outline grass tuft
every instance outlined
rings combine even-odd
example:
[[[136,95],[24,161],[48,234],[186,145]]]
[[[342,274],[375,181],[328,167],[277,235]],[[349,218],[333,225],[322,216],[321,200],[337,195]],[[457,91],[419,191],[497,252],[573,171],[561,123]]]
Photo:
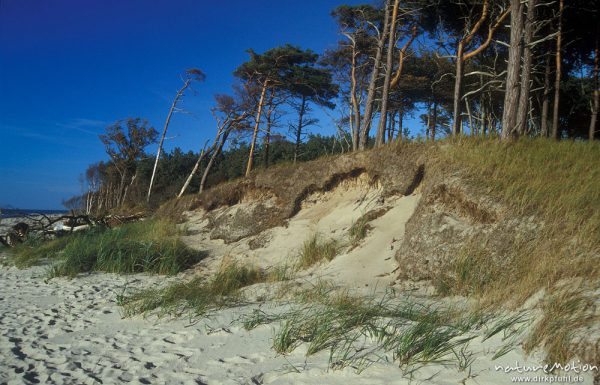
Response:
[[[319,234],[315,234],[304,242],[299,254],[299,260],[298,264],[300,268],[306,268],[311,266],[324,260],[331,261],[336,256],[338,247],[336,240],[322,240]]]
[[[572,355],[570,344],[573,332],[585,325],[591,321],[598,320],[585,310],[593,306],[594,299],[587,296],[580,290],[562,290],[544,299],[542,305],[543,317],[535,326],[524,346],[526,351],[530,351],[539,346],[543,347],[547,353],[546,357],[546,361],[550,363],[563,363],[570,359]]]
[[[367,236],[368,232],[371,228],[368,222],[369,222],[367,217],[363,215],[354,222],[351,226],[349,232],[350,244],[355,247]]]
[[[57,258],[61,252],[70,241],[70,236],[66,236],[46,241],[37,237],[30,237],[23,243],[19,244],[13,248],[7,249],[9,257],[9,262],[20,268],[25,268],[39,264],[46,260],[52,260]]]
[[[286,263],[282,265],[274,266],[267,270],[266,275],[266,281],[271,283],[276,282],[288,281],[294,278],[294,271],[293,266]]]
[[[444,268],[440,270],[433,280],[437,293],[443,295],[456,294],[466,296],[481,296],[491,287],[495,284],[495,280],[499,275],[503,273],[502,266],[489,259],[489,252],[481,243],[473,242],[469,242],[462,247],[456,257]]]
[[[137,314],[156,314],[160,316],[169,315],[177,317],[189,312],[197,317],[204,315],[211,311],[230,306],[235,306],[243,300],[240,290],[244,287],[265,281],[266,277],[264,273],[255,268],[233,264],[225,264],[212,278],[197,277],[187,282],[179,282],[160,289],[147,289],[128,295],[119,296],[119,304],[124,307],[125,316],[131,316]]]
[[[311,295],[304,292],[299,296],[299,305],[278,314],[270,314],[257,310],[243,321],[245,328],[251,329],[260,325],[280,321],[280,326],[273,339],[273,349],[282,354],[287,354],[302,344],[307,343],[307,356],[326,350],[330,351],[330,366],[335,369],[351,366],[360,371],[381,359],[391,359],[407,369],[411,365],[444,359],[457,361],[457,365],[465,369],[472,362],[471,355],[465,346],[476,335],[472,333],[483,325],[481,317],[431,305],[425,305],[409,299],[401,301],[394,300],[389,296],[380,299],[353,296],[347,291],[339,291],[326,284],[316,284]]]
[[[149,220],[124,225],[113,229],[99,227],[47,241],[32,239],[12,250],[12,260],[17,267],[27,267],[47,259],[54,262],[50,272],[51,277],[62,276],[73,277],[81,273],[96,271],[115,273],[132,273],[145,272],[161,274],[176,274],[190,267],[201,259],[201,254],[189,248],[178,238],[179,232],[175,225],[167,221]]]

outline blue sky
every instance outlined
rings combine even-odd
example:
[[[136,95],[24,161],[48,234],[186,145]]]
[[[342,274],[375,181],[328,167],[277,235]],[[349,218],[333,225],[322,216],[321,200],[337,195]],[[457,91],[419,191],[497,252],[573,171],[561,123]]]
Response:
[[[167,150],[176,146],[197,151],[205,140],[213,135],[214,123],[209,111],[215,94],[229,92],[233,83],[232,71],[248,58],[245,49],[252,48],[259,52],[288,42],[321,53],[327,48],[332,48],[340,37],[329,11],[343,3],[358,4],[366,1],[318,0],[309,1],[219,0],[0,0],[0,206],[9,204],[21,208],[61,208],[62,199],[80,193],[79,176],[89,164],[107,158],[98,136],[108,124],[125,117],[146,117],[158,130],[162,128],[171,100],[181,83],[178,75],[187,68],[198,67],[207,74],[206,82],[195,86],[196,94],[188,96],[184,102],[188,114],[175,116],[171,123]],[[331,133],[328,122],[322,119],[320,132]]]

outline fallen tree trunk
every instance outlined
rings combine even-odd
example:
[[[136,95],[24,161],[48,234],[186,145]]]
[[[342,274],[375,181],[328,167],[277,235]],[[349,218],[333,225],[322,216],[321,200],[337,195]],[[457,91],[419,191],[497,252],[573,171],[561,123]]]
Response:
[[[111,228],[119,226],[126,223],[135,222],[144,219],[146,215],[142,211],[134,214],[124,215],[111,214],[101,217],[94,217],[87,215],[75,215],[75,214],[52,217],[42,213],[26,214],[22,215],[23,220],[10,227],[9,231],[3,235],[0,235],[0,243],[5,246],[9,247],[13,247],[27,240],[29,234],[38,234],[44,237],[55,237],[91,228],[97,226],[105,226]],[[62,226],[58,229],[55,225],[62,222]]]

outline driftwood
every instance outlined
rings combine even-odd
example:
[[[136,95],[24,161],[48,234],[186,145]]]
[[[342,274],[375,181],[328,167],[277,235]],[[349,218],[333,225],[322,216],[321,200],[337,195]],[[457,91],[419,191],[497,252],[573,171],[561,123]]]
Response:
[[[57,216],[51,216],[41,213],[33,213],[20,215],[29,223],[23,222],[19,222],[11,227],[9,231],[5,234],[0,236],[0,243],[8,247],[13,247],[25,241],[30,234],[36,234],[45,237],[56,237],[97,226],[103,226],[111,228],[127,223],[141,220],[145,217],[145,213],[141,212],[136,214],[126,215],[120,215],[112,214],[99,217],[95,217],[87,215],[78,215],[74,214]],[[61,229],[57,229],[53,226],[60,222],[64,223]]]

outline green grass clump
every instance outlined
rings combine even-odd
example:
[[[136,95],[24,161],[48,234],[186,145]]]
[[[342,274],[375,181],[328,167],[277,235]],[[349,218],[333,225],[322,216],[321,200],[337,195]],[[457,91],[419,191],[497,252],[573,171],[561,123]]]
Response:
[[[167,315],[178,316],[188,312],[196,316],[201,316],[213,310],[236,305],[243,300],[240,291],[243,287],[265,281],[266,277],[259,269],[233,264],[224,265],[212,278],[197,277],[187,282],[181,282],[173,284],[161,289],[148,289],[126,296],[121,296],[119,300],[126,316],[145,313],[152,313],[161,316]]]
[[[113,229],[97,227],[51,240],[31,239],[11,250],[11,260],[17,267],[27,267],[47,259],[54,262],[50,272],[51,277],[62,276],[73,277],[80,273],[99,271],[114,273],[129,273],[146,272],[162,274],[176,274],[190,267],[201,259],[200,253],[189,248],[178,238],[179,232],[174,224],[164,221],[149,220],[124,225]]]
[[[7,249],[7,253],[9,254],[9,261],[17,267],[20,268],[25,268],[39,264],[45,260],[52,260],[57,258],[59,254],[70,241],[69,237],[62,237],[46,241],[37,237],[30,237],[23,243],[19,244],[13,248]]]
[[[304,242],[299,254],[299,263],[298,261],[299,268],[306,268],[324,260],[331,261],[336,256],[338,247],[336,240],[322,240],[319,234],[315,234]]]
[[[337,291],[330,286],[317,284],[312,294],[302,293],[300,297],[300,305],[278,314],[269,314],[257,309],[243,320],[244,328],[251,329],[263,324],[279,322],[280,326],[273,339],[273,349],[281,354],[287,354],[302,344],[307,344],[307,356],[326,350],[330,352],[330,368],[352,367],[360,371],[379,359],[391,359],[403,368],[440,360],[455,362],[456,366],[464,370],[469,364],[470,353],[466,347],[469,341],[483,332],[477,332],[492,317],[483,313],[471,313],[419,302],[410,299],[394,301],[389,295],[379,299],[353,296],[347,291]],[[495,326],[494,334],[513,325],[508,322],[504,322],[501,327]]]
[[[150,220],[127,224],[113,229],[100,229],[69,237],[69,240],[60,254],[60,262],[53,267],[51,272],[51,276],[68,276],[72,277],[80,273],[92,271],[100,271],[112,273],[130,273],[147,272],[161,274],[176,274],[190,267],[201,259],[200,253],[189,248],[178,238],[178,231],[175,225],[165,221]]]
[[[348,232],[349,238],[350,238],[350,242],[352,246],[357,246],[366,236],[371,227],[368,223],[368,218],[363,215],[354,222],[351,226]]]

